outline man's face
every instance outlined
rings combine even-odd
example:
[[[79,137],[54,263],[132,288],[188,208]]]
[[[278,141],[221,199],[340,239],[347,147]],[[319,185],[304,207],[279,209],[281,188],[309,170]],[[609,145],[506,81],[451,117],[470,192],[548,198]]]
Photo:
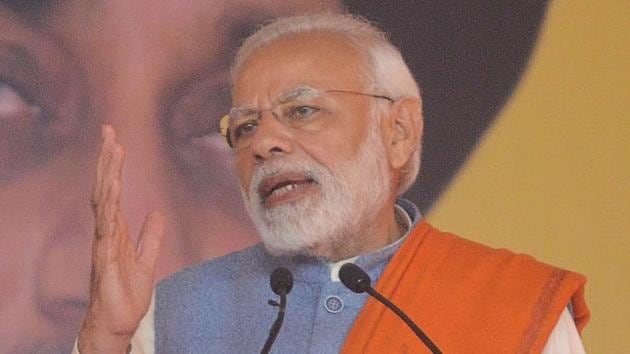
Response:
[[[136,235],[146,212],[158,208],[167,215],[167,235],[158,266],[158,278],[181,267],[240,248],[254,241],[255,237],[240,201],[238,185],[232,167],[232,154],[215,132],[218,118],[230,105],[227,70],[233,48],[247,31],[269,18],[325,7],[337,8],[336,2],[314,5],[309,1],[293,2],[289,5],[279,1],[193,1],[54,1],[55,6],[38,14],[16,13],[0,5],[0,216],[0,278],[4,283],[0,290],[0,353],[66,352],[73,341],[86,304],[93,219],[89,205],[101,124],[112,123],[128,153],[124,173],[122,207],[130,222],[132,234]]]
[[[391,194],[387,156],[380,132],[380,124],[373,115],[372,97],[344,92],[326,92],[331,89],[365,93],[364,75],[366,64],[360,55],[343,40],[331,34],[311,33],[281,39],[255,52],[244,64],[235,81],[234,99],[235,111],[259,110],[263,112],[254,132],[244,130],[236,144],[237,165],[243,193],[250,213],[268,249],[276,253],[294,253],[299,252],[328,257],[348,253],[357,248],[356,232],[378,214]]]

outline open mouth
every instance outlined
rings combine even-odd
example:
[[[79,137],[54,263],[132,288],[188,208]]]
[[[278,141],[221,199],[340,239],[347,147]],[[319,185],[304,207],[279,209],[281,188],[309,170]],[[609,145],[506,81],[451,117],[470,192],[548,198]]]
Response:
[[[308,191],[313,185],[318,183],[313,178],[300,174],[282,174],[263,180],[260,184],[258,190],[262,203],[268,206],[272,206],[276,204],[292,200],[299,197]]]

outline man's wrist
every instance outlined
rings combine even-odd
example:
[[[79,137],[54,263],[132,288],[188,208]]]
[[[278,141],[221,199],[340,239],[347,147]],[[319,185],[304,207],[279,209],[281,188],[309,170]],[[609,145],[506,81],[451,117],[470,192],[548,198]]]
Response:
[[[131,345],[130,343],[132,335],[121,335],[101,333],[93,327],[85,326],[81,330],[77,342],[77,349],[80,354],[119,353],[130,353],[131,349]]]

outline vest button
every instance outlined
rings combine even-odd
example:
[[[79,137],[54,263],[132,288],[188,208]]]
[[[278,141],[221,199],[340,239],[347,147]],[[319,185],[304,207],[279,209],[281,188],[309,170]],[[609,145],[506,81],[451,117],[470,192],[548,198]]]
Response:
[[[331,313],[338,313],[342,310],[344,306],[343,301],[339,297],[334,295],[330,295],[325,299],[324,306],[327,311]]]

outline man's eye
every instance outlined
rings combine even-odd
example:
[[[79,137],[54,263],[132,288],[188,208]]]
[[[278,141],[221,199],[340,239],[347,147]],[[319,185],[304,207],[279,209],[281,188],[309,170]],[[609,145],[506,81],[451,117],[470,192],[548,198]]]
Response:
[[[37,144],[42,142],[38,138],[38,129],[42,124],[42,110],[39,106],[33,105],[15,89],[7,83],[0,81],[0,180],[8,177],[27,161],[38,162],[40,160],[35,158],[38,154]]]
[[[311,116],[319,111],[319,109],[315,107],[311,106],[303,105],[299,106],[290,107],[287,116],[292,120],[297,120],[310,117]]]
[[[233,135],[235,142],[239,139],[245,137],[254,133],[257,127],[257,122],[253,120],[251,120],[238,124],[233,130]]]
[[[20,114],[26,114],[32,112],[38,112],[40,109],[36,106],[32,106],[28,104],[27,100],[8,84],[0,81],[0,116],[0,120],[8,119],[10,116],[14,116]]]
[[[94,126],[87,126],[85,116],[85,92],[78,74],[62,50],[53,45],[47,45],[47,38],[42,37],[34,47],[25,47],[0,38],[0,182],[14,178],[42,166],[67,148],[82,148],[91,149],[91,145],[77,144],[87,141]],[[41,51],[36,48],[47,48]]]

